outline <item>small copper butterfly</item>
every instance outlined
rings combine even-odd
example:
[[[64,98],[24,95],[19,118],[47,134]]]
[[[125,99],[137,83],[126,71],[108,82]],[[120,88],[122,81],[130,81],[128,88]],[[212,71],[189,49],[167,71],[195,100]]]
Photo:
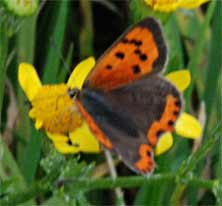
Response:
[[[167,61],[167,47],[159,24],[154,18],[146,18],[125,32],[104,54],[98,61],[94,68],[87,78],[81,91],[75,89],[68,91],[71,97],[75,96],[79,110],[87,122],[90,128],[100,143],[108,149],[118,154],[126,165],[135,171],[144,174],[150,174],[153,170],[155,166],[153,156],[153,149],[157,143],[159,138],[164,132],[173,131],[175,122],[181,112],[182,102],[181,96],[177,89],[160,75]]]

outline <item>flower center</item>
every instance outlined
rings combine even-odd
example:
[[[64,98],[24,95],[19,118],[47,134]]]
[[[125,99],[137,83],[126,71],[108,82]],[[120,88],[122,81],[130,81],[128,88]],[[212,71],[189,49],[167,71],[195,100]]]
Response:
[[[73,131],[75,128],[79,127],[82,123],[82,117],[78,110],[76,105],[74,99],[72,99],[68,92],[68,86],[64,84],[60,84],[56,85],[46,85],[41,87],[35,97],[32,101],[32,108],[30,112],[31,119],[32,118],[42,122],[42,127],[47,131],[53,133],[65,133]]]

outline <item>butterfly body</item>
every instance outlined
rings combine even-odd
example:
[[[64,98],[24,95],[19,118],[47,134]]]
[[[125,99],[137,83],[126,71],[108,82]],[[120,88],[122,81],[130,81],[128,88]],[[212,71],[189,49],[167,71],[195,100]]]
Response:
[[[95,67],[89,75],[82,89],[77,96],[77,102],[79,109],[92,131],[103,146],[119,155],[128,167],[139,173],[146,174],[150,174],[153,170],[155,166],[153,158],[153,150],[158,141],[159,137],[165,132],[174,130],[174,124],[180,114],[181,108],[181,99],[180,94],[174,86],[158,74],[163,69],[167,59],[167,49],[159,24],[152,18],[148,18],[140,22],[123,34],[99,60]]]

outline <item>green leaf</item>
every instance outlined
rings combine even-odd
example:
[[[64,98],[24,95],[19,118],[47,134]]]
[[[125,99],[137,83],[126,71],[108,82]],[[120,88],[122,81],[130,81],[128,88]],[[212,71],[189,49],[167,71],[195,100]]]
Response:
[[[0,78],[0,129],[1,127],[1,123],[2,109],[4,94],[5,87],[6,73],[6,62],[8,50],[8,39],[9,37],[7,35],[7,27],[8,25],[6,23],[2,22],[0,26],[0,75],[1,73]]]
[[[91,1],[80,0],[80,6],[82,11],[83,19],[83,24],[80,33],[79,41],[80,57],[81,59],[93,55],[93,19],[92,12]]]
[[[73,51],[74,47],[72,43],[69,48],[67,56],[65,60],[65,62],[63,62],[63,68],[62,66],[60,73],[59,71],[58,80],[60,82],[65,82],[65,79],[68,71],[71,70],[71,73],[73,69],[72,66]]]
[[[213,103],[215,99],[217,85],[218,85],[219,78],[222,70],[222,28],[221,24],[222,14],[221,8],[222,6],[220,1],[214,1],[216,2],[214,15],[213,16],[212,29],[211,46],[209,56],[209,62],[206,77],[204,99],[206,103],[206,111],[208,115],[208,121],[211,114]],[[210,4],[213,4],[213,0],[212,3]]]
[[[191,97],[193,90],[196,78],[198,69],[198,64],[200,60],[201,55],[203,51],[203,48],[205,44],[206,38],[206,34],[208,30],[209,25],[214,12],[215,4],[216,1],[212,1],[209,6],[207,12],[206,16],[203,23],[196,36],[195,41],[195,46],[192,53],[191,58],[188,65],[188,69],[190,70],[191,76],[192,77],[190,86],[189,87],[185,92],[186,102],[187,102],[186,107],[189,108],[190,108],[191,104]]]
[[[21,113],[20,118],[22,124],[18,124],[17,136],[21,137],[27,144],[20,142],[17,145],[17,154],[21,169],[22,172],[27,183],[31,183],[33,181],[37,168],[39,162],[41,147],[41,136],[39,132],[33,127],[33,121],[31,124],[28,114],[29,106],[24,104],[27,99],[19,88],[18,93],[18,107]],[[33,65],[35,50],[36,25],[37,19],[36,15],[29,18],[24,19],[19,31],[17,35],[17,43],[18,59],[18,63],[27,62]],[[17,74],[18,67],[16,70],[11,71],[11,76]]]
[[[182,46],[181,45],[180,34],[178,26],[176,19],[174,15],[172,15],[168,20],[164,26],[164,32],[166,39],[166,40],[168,47],[168,55],[169,61],[167,67],[167,73],[172,71],[180,69],[184,69],[183,56]]]
[[[31,135],[27,144],[25,148],[24,149],[21,167],[22,172],[25,178],[27,183],[30,184],[33,180],[36,173],[37,168],[39,164],[41,149],[41,139],[43,135],[34,128],[34,126],[32,126],[31,133]]]
[[[55,81],[57,81],[58,70],[59,72],[60,60],[59,55],[61,52],[65,35],[66,26],[68,14],[68,9],[69,1],[62,1],[58,2],[54,2],[54,3],[56,10],[56,14],[55,12],[56,19],[54,23],[54,29],[51,35],[50,36],[51,40],[55,45],[49,45],[46,61],[44,65],[43,80],[44,82],[49,83],[55,83]]]
[[[40,163],[42,167],[46,173],[47,174],[53,173],[56,170],[60,169],[61,165],[62,167],[65,161],[65,156],[59,153],[55,150],[53,150],[55,149],[51,150],[49,154],[48,154],[46,158],[42,159]]]

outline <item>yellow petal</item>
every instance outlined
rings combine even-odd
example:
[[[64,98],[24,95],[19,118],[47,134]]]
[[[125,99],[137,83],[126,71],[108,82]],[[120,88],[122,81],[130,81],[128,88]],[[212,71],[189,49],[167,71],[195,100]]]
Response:
[[[100,149],[98,141],[96,139],[89,129],[86,123],[87,122],[83,122],[82,126],[76,129],[72,132],[69,135],[70,138],[73,144],[75,144],[79,145],[79,147],[80,151],[90,153],[96,153],[100,152]]]
[[[35,128],[38,130],[42,127],[43,123],[42,121],[37,119],[35,122]]]
[[[49,138],[50,139],[54,142],[64,142],[64,143],[68,141],[69,138],[66,136],[62,134],[54,133],[46,132],[48,133],[46,133]]]
[[[202,133],[202,129],[200,124],[198,120],[194,117],[191,115],[186,113],[182,113],[176,123],[175,127],[176,133],[180,135],[181,136],[188,138],[196,139],[200,137]]]
[[[55,147],[58,152],[65,154],[69,154],[78,153],[80,152],[79,148],[74,146],[70,146],[69,144],[62,142],[53,142]]]
[[[191,81],[191,76],[189,70],[179,70],[181,71],[172,72],[167,75],[166,76],[166,77],[170,82],[176,86],[179,91],[183,92],[189,85]]]
[[[173,143],[173,138],[171,133],[169,132],[165,133],[160,137],[160,138],[156,146],[155,150],[155,154],[156,156],[166,152],[167,151],[172,147]]]
[[[20,85],[24,91],[29,100],[31,101],[34,97],[38,91],[38,89],[42,86],[38,75],[35,69],[31,64],[25,63],[21,63],[20,65],[19,63],[18,78]]]
[[[158,10],[162,12],[170,12],[180,8],[191,9],[198,7],[202,4],[210,0],[144,0],[146,4],[147,3],[150,6],[155,10]]]
[[[81,89],[84,82],[90,71],[91,71],[95,64],[95,59],[92,57],[90,57],[85,60],[79,63],[74,69],[68,80],[67,85],[71,88],[73,88],[78,87],[76,88]]]
[[[58,152],[65,154],[79,153],[80,152],[79,147],[72,145],[70,145],[67,143],[69,138],[66,136],[61,134],[55,133],[51,133],[47,132],[47,136],[52,140],[55,147]]]
[[[31,108],[33,109],[30,109],[28,114],[31,119],[32,117],[32,120],[35,116],[36,111],[35,108]]]
[[[202,4],[207,2],[210,0],[181,0],[180,4],[180,8],[185,8],[190,9],[198,7]]]

